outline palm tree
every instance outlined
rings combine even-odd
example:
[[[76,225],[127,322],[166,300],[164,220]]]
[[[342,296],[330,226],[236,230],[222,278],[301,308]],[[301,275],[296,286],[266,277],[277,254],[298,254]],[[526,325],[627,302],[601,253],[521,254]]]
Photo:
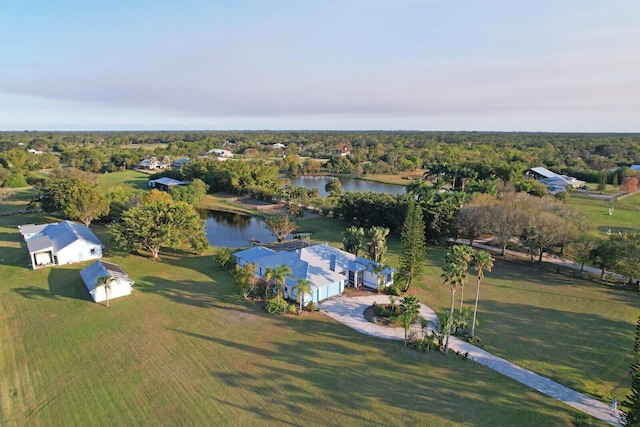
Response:
[[[475,304],[474,307],[472,327],[471,333],[471,337],[473,337],[475,332],[475,328],[480,285],[481,281],[484,276],[484,271],[491,271],[494,261],[492,256],[488,252],[484,251],[475,251],[471,264],[472,268],[476,270],[478,275]]]
[[[400,307],[401,319],[405,332],[404,345],[407,346],[408,337],[408,333],[414,320],[418,317],[420,306],[418,299],[414,296],[405,296],[400,303]]]
[[[106,299],[106,304],[108,308],[109,306],[109,292],[111,289],[111,283],[115,280],[112,276],[108,275],[104,276],[96,277],[96,281],[94,287],[94,292],[97,292],[98,287],[104,287],[105,291]]]
[[[264,278],[267,280],[268,284],[276,286],[276,294],[279,299],[282,295],[283,289],[288,293],[288,288],[286,283],[286,279],[292,277],[290,267],[285,264],[282,264],[275,267],[268,267],[265,272]],[[269,286],[267,286],[266,295],[268,292]]]
[[[302,306],[303,306],[306,295],[311,293],[312,289],[312,282],[307,279],[302,278],[297,281],[296,285],[295,285],[292,290],[296,291],[296,300],[299,304],[299,315],[302,310]]]
[[[456,288],[463,286],[467,275],[467,270],[463,268],[460,262],[458,262],[458,258],[455,254],[460,246],[452,246],[445,256],[445,260],[443,268],[443,273],[441,277],[445,280],[443,281],[450,286],[451,294],[451,303],[448,324],[446,330],[446,334],[445,353],[448,353],[449,343],[449,339],[452,327],[455,296]]]
[[[445,263],[455,263],[459,266],[461,273],[459,287],[460,285],[460,301],[459,314],[461,317],[464,298],[464,285],[467,277],[469,265],[473,258],[475,251],[471,246],[461,245],[457,245],[452,247],[445,256]]]

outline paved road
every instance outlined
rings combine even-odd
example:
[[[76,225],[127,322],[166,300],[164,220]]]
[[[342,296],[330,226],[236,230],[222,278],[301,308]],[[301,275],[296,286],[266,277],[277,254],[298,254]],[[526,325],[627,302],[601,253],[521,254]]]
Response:
[[[533,388],[542,393],[561,401],[574,408],[615,426],[620,426],[620,411],[614,413],[608,405],[518,366],[459,339],[450,337],[450,350],[469,353],[469,359],[486,366],[521,383]],[[357,297],[350,298],[342,296],[322,302],[321,307],[323,312],[334,319],[361,333],[380,338],[400,340],[404,340],[404,329],[379,326],[366,320],[363,315],[364,310],[375,302],[379,304],[389,302],[388,296],[380,295]],[[437,320],[436,312],[421,303],[420,315],[429,320],[431,325],[435,325]],[[414,325],[416,331],[420,330],[420,326]]]

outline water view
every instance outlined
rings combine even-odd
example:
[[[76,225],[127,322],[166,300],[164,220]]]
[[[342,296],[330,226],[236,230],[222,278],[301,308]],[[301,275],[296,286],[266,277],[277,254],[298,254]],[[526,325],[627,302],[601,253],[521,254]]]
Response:
[[[253,239],[262,243],[275,242],[276,240],[264,226],[264,222],[259,218],[252,217],[247,215],[210,210],[201,210],[200,213],[206,220],[205,229],[210,246],[238,248],[248,246]]]
[[[380,193],[386,192],[394,195],[405,193],[405,187],[401,185],[380,183],[376,182],[350,178],[346,178],[338,177],[341,183],[344,191],[372,191]],[[328,194],[325,190],[325,185],[334,177],[328,176],[299,176],[290,178],[291,186],[298,186],[310,188],[315,188],[319,190],[319,195],[325,198]]]

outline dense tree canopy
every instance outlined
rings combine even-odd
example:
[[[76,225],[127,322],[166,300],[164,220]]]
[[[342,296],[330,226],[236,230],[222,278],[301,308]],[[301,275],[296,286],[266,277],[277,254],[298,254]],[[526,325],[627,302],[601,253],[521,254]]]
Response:
[[[157,259],[162,247],[180,248],[183,244],[188,244],[193,250],[199,253],[208,247],[204,229],[204,222],[195,211],[192,206],[184,202],[178,202],[158,200],[151,200],[125,211],[122,215],[121,221],[112,225],[110,229],[113,239],[120,247],[133,251],[145,250],[150,252],[153,259]]]

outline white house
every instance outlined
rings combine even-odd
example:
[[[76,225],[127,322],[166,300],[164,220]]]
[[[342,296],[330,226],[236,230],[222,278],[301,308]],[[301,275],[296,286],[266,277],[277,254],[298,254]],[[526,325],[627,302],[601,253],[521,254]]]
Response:
[[[80,271],[80,275],[91,296],[95,302],[101,302],[106,300],[107,292],[109,300],[131,294],[132,290],[133,281],[124,271],[120,266],[103,261],[97,261]],[[96,280],[100,277],[105,277],[110,276],[112,280],[107,291],[106,287],[102,286],[95,289]]]
[[[277,252],[265,247],[258,246],[235,253],[237,264],[242,266],[247,262],[254,262],[258,265],[256,275],[264,276],[268,268],[285,264],[291,269],[293,278],[287,279],[287,285],[292,295],[284,295],[293,299],[297,296],[294,287],[300,278],[310,280],[312,292],[303,299],[304,303],[321,301],[330,297],[341,294],[347,284],[356,287],[364,286],[377,290],[379,279],[385,287],[390,286],[393,282],[394,269],[385,266],[381,272],[375,272],[380,264],[324,244],[317,244],[305,248],[288,251]]]
[[[29,252],[33,269],[46,266],[66,264],[101,258],[103,245],[91,230],[86,226],[70,221],[64,221],[59,223],[37,225],[33,224],[19,226],[20,231],[27,245]]]
[[[140,169],[147,169],[151,170],[162,169],[166,168],[169,165],[167,165],[163,162],[155,158],[150,158],[142,160],[138,165],[137,168]]]
[[[207,154],[212,155],[214,155],[221,158],[229,158],[233,157],[233,153],[227,150],[221,149],[212,149],[207,152]]]

